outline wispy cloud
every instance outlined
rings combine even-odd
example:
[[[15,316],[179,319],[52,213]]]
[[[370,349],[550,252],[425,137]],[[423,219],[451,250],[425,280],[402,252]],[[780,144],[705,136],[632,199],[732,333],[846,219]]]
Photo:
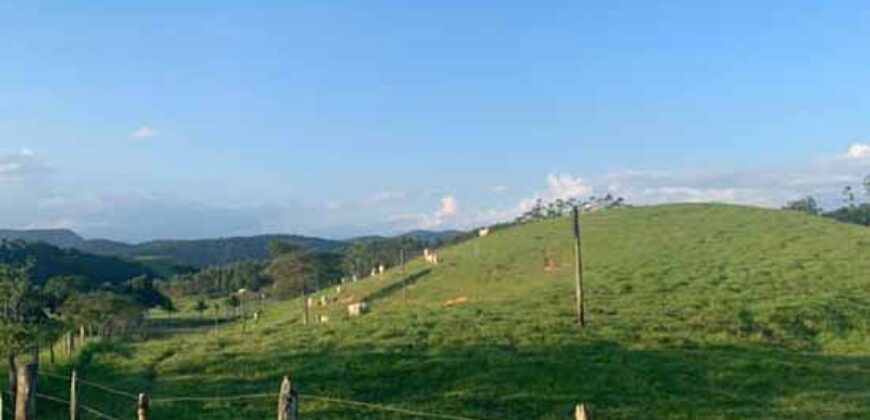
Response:
[[[737,171],[725,171],[709,169],[642,170],[623,170],[585,177],[564,173],[552,173],[545,176],[546,182],[542,190],[522,200],[518,204],[485,210],[469,210],[459,218],[450,221],[457,225],[472,226],[510,220],[533,206],[536,200],[550,201],[571,198],[586,198],[592,195],[611,194],[624,197],[632,204],[656,204],[678,202],[714,202],[771,207],[779,207],[787,201],[809,195],[816,197],[831,206],[839,204],[838,194],[845,185],[860,185],[864,177],[870,173],[870,143],[856,143],[851,145],[836,158],[824,158],[791,167],[770,167]]]
[[[150,126],[145,125],[140,127],[131,133],[130,136],[131,138],[140,139],[148,139],[153,138],[159,135],[159,134],[155,129]]]
[[[364,201],[367,204],[374,205],[378,205],[387,202],[401,199],[406,197],[406,193],[399,191],[379,191],[367,197]]]
[[[45,164],[37,159],[35,152],[30,149],[24,148],[15,153],[5,153],[0,150],[0,181],[16,179],[32,178],[48,172],[50,168]]]

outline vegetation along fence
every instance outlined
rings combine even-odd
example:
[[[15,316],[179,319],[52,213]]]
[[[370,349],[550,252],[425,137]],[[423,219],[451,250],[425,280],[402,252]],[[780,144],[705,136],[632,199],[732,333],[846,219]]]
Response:
[[[126,419],[149,420],[151,405],[193,402],[204,403],[230,403],[248,400],[271,400],[277,403],[277,420],[300,420],[300,405],[309,401],[390,414],[405,415],[409,417],[454,420],[486,420],[481,418],[421,411],[412,409],[324,396],[311,395],[298,393],[293,382],[288,375],[283,378],[278,393],[259,393],[223,396],[183,396],[152,398],[146,393],[132,393],[95,382],[81,379],[74,370],[69,377],[44,372],[40,376],[50,379],[67,381],[69,385],[69,394],[63,397],[36,392],[32,394],[35,399],[68,407],[70,420],[83,420],[85,414],[90,418],[105,420],[122,420]],[[107,413],[79,401],[79,389],[87,387],[98,392],[129,400],[129,412],[121,415]],[[21,412],[5,402],[12,400],[3,397],[12,397],[11,392],[5,391],[0,394],[0,420],[31,420],[34,414],[33,410],[27,410],[28,414],[23,418]],[[573,414],[574,420],[589,420],[590,416],[586,405],[578,404]],[[565,418],[572,418],[567,413]]]

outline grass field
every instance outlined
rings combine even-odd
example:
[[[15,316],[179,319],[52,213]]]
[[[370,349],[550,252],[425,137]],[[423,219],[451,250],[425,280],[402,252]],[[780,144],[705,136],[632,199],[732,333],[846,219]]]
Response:
[[[342,299],[369,297],[371,313],[349,320],[338,303],[326,309],[330,323],[303,328],[300,301],[270,303],[262,319],[242,332],[241,323],[223,324],[215,334],[210,328],[132,344],[99,343],[90,346],[77,358],[82,377],[133,393],[144,390],[152,394],[154,419],[263,419],[275,417],[276,399],[194,402],[159,400],[171,397],[276,393],[283,373],[292,372],[301,394],[339,398],[480,419],[567,419],[576,402],[589,402],[598,418],[870,418],[870,230],[794,213],[723,205],[672,205],[622,209],[583,216],[589,327],[579,330],[573,323],[572,239],[568,219],[553,220],[511,228],[440,251],[444,263],[432,268],[413,260],[404,273],[391,269],[383,279],[367,279],[345,287]],[[321,419],[412,417],[302,398],[302,417]],[[131,399],[83,386],[81,402],[117,417],[130,418],[134,412]],[[41,392],[64,397],[67,385],[58,378],[44,378],[40,384]],[[41,400],[38,409],[49,418],[61,418],[63,407]],[[179,315],[194,322],[198,316],[190,311]],[[53,372],[69,372],[63,365]]]

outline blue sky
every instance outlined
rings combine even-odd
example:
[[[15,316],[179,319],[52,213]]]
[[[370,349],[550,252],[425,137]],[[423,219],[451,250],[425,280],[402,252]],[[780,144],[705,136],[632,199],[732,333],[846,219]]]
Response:
[[[870,36],[870,6],[864,2],[649,2],[379,1],[245,2],[156,0],[144,2],[78,1],[2,2],[0,9],[0,227],[69,227],[89,236],[137,241],[155,238],[186,238],[285,232],[341,237],[361,234],[477,226],[516,215],[529,200],[614,191],[632,202],[719,201],[769,206],[808,193],[831,198],[847,183],[857,184],[870,169]]]

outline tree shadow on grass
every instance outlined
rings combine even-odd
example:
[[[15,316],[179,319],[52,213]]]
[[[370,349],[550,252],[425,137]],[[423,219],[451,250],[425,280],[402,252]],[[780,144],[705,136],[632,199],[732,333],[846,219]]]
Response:
[[[575,403],[584,402],[592,406],[596,418],[816,418],[862,417],[870,415],[870,357],[837,357],[757,347],[704,347],[689,349],[634,350],[609,342],[592,342],[562,346],[518,349],[494,346],[455,347],[430,350],[424,347],[382,349],[346,348],[336,351],[313,351],[281,354],[248,354],[241,358],[228,358],[187,364],[162,372],[153,389],[154,398],[189,395],[218,396],[277,392],[282,374],[291,372],[302,396],[302,411],[306,417],[320,419],[386,419],[411,417],[305,399],[304,395],[327,396],[481,419],[568,419]],[[196,419],[269,418],[276,409],[276,397],[247,401],[161,403],[153,407],[155,418]],[[218,375],[208,375],[204,372],[222,372]]]
[[[366,301],[373,302],[386,298],[395,293],[400,291],[403,287],[408,287],[416,283],[423,278],[429,275],[433,271],[429,268],[427,268],[409,275],[387,286],[370,293],[365,299]]]
[[[152,338],[162,337],[170,335],[177,334],[205,331],[215,328],[216,325],[219,326],[238,321],[239,317],[228,317],[210,318],[205,317],[201,318],[175,318],[171,319],[165,318],[147,320],[148,335]]]

